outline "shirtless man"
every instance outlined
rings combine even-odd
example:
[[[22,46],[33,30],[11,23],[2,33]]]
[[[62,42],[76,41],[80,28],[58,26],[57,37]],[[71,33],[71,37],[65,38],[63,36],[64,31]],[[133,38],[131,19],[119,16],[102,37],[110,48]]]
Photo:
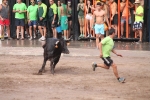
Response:
[[[94,11],[93,16],[93,26],[95,21],[95,27],[96,41],[96,45],[98,49],[99,47],[98,48],[99,43],[99,37],[101,37],[101,41],[104,37],[104,18],[107,22],[108,26],[110,26],[109,23],[107,16],[104,10],[101,9],[101,5],[102,6],[100,2],[98,2],[97,5],[97,9],[98,10]],[[96,18],[96,22],[95,20]]]
[[[121,21],[121,38],[124,38],[123,34],[124,30],[124,23],[126,22],[127,16],[127,9],[129,11],[128,16],[129,14],[128,19],[129,17],[128,21],[128,25],[129,23],[128,27],[129,31],[129,36],[130,34],[130,26],[132,21],[131,20],[131,15],[130,8],[133,8],[134,6],[129,0],[129,4],[127,6],[126,4],[127,0],[122,0],[122,2],[120,4],[120,11],[122,12]]]
[[[115,0],[110,0],[111,5],[110,3],[111,16],[110,18],[112,26],[115,30],[115,34],[117,37],[118,24],[118,17],[117,6],[117,2],[116,4]]]
[[[107,6],[107,1],[105,0],[101,0],[102,8],[105,12],[108,19],[110,18],[110,9],[108,4]],[[105,24],[106,27],[105,27],[106,36],[110,35],[108,33],[108,28],[106,28],[108,26]],[[106,21],[105,20],[105,22],[106,22]]]
[[[67,10],[67,5],[64,4],[64,0],[61,0],[60,14],[61,18],[60,16],[61,22],[61,29],[63,30],[64,34],[64,38],[65,40],[69,38],[67,30],[68,30],[68,23]]]

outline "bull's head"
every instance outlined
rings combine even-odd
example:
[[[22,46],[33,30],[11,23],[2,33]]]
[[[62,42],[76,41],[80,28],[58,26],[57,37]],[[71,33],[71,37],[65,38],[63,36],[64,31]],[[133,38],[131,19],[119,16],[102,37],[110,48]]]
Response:
[[[66,41],[62,38],[60,40],[59,38],[62,48],[62,53],[69,54],[70,53],[67,47],[67,45]]]

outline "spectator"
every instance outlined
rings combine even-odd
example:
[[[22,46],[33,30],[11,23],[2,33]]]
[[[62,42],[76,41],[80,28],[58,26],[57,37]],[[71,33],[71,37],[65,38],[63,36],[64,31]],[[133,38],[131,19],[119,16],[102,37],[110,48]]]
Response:
[[[84,4],[83,0],[80,0],[80,4],[79,2],[77,8],[78,13],[78,17],[80,28],[80,33],[81,33],[79,37],[85,37],[84,26],[85,19],[84,21],[85,17],[84,19],[84,10],[85,12]]]
[[[65,40],[69,38],[67,36],[68,24],[67,11],[67,6],[68,5],[64,4],[64,0],[61,0],[61,6],[60,10],[61,14],[60,13],[61,17],[61,20],[60,18],[61,22],[61,29],[63,30],[64,34],[64,38]]]
[[[47,7],[43,2],[42,4],[42,0],[37,0],[38,4],[38,28],[42,36],[39,40],[41,41],[45,41],[46,33],[46,24],[47,18],[46,20]]]
[[[91,33],[92,27],[92,12],[93,6],[91,5],[91,1],[89,0],[87,0],[86,11],[86,18],[85,16],[86,20],[87,30],[88,36],[86,37],[92,37]],[[89,28],[89,26],[90,26],[90,27]]]
[[[61,4],[60,0],[58,0],[57,4],[58,6],[58,23],[60,23],[60,12]]]
[[[118,14],[117,10],[118,6],[117,8],[117,2],[116,4],[115,0],[110,0],[110,4],[111,2],[110,7],[111,17],[110,18],[112,27],[115,29],[115,36],[116,34],[115,38],[117,36],[118,24]]]
[[[1,32],[1,41],[5,40],[4,39],[4,26],[6,26],[7,30],[6,28],[8,35],[8,40],[12,39],[10,37],[10,25],[9,27],[10,23],[10,19],[9,21],[10,13],[8,4],[8,0],[2,0],[2,4],[0,6],[0,18]]]
[[[67,9],[68,13],[67,11],[68,15],[67,13],[68,17],[68,29],[67,36],[69,39],[71,32],[72,20],[72,14],[71,1],[68,1]]]
[[[31,37],[33,36],[32,31],[32,27],[34,30],[34,38],[36,38],[36,33],[37,21],[37,17],[38,5],[35,4],[35,0],[31,0],[31,5],[28,7],[27,11],[27,15],[29,28],[29,32],[30,36],[29,40],[30,40],[34,39]]]
[[[105,19],[108,25],[109,26],[110,26],[109,23],[105,10],[102,9],[102,6],[100,2],[98,2],[97,5],[97,9],[98,10],[94,11],[93,16],[93,26],[95,23],[95,27],[96,41],[96,46],[98,50],[99,48],[99,44],[98,46],[99,42],[99,36],[101,39],[101,41],[104,37],[104,33],[105,35],[104,30],[104,19]]]
[[[108,5],[105,3],[107,3],[106,0],[101,0],[102,8],[105,12],[108,19],[110,18],[110,9]],[[108,33],[108,25],[106,20],[105,19],[104,29],[105,27],[106,36],[110,35]]]
[[[143,20],[144,10],[140,3],[141,3],[140,0],[136,0],[134,4],[135,4],[136,8],[137,6],[135,13],[134,11],[135,17],[135,21],[133,27],[133,29],[136,33],[137,35],[139,33],[140,38],[139,43],[143,42],[142,41],[142,34]]]
[[[17,33],[16,31],[17,35],[17,40],[19,40],[19,32],[21,28],[21,39],[24,40],[24,33],[25,19],[25,15],[27,7],[26,7],[25,3],[22,3],[22,0],[17,0],[17,2],[13,7],[13,11],[15,14],[15,24],[17,27]]]
[[[121,4],[120,2],[121,7],[120,5],[121,8],[120,9],[122,13],[121,20],[121,38],[124,38],[123,34],[124,30],[124,23],[126,22],[127,16],[127,10],[129,11],[128,16],[129,14],[128,18],[129,18],[128,22],[129,22],[128,28],[129,26],[128,30],[129,28],[129,36],[130,34],[130,26],[132,21],[131,20],[131,15],[130,8],[133,8],[134,6],[129,0],[129,4],[127,6],[126,4],[127,0],[122,0]],[[129,8],[127,8],[127,7],[128,7]]]
[[[50,6],[48,15],[49,17],[49,22],[51,26],[53,34],[53,37],[56,38],[57,38],[57,34],[56,29],[58,21],[58,13],[57,15],[58,11],[57,6],[54,2],[54,0],[49,0]]]

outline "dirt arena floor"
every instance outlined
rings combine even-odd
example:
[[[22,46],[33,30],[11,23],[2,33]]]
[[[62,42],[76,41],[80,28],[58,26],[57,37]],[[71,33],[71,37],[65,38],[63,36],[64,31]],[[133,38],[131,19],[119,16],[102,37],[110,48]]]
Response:
[[[33,73],[37,73],[40,68],[42,64],[43,58],[42,56],[22,56],[0,55],[0,100],[150,100],[150,56],[144,57],[146,56],[138,56],[138,53],[134,53],[133,55],[128,54],[127,56],[123,58],[112,56],[113,60],[117,63],[118,67],[119,75],[126,78],[126,83],[119,83],[116,79],[113,73],[111,68],[108,70],[97,68],[95,72],[92,71],[91,63],[94,61],[96,62],[103,63],[101,59],[97,56],[98,57],[76,57],[62,56],[59,63],[57,65],[55,70],[56,74],[52,75],[49,70],[49,62],[47,62],[46,68],[46,72],[41,75],[33,75]]]

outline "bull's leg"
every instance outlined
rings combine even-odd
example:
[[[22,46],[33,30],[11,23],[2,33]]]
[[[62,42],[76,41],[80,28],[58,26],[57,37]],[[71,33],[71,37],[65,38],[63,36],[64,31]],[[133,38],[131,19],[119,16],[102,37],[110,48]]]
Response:
[[[45,68],[46,63],[48,59],[44,59],[42,66],[43,67],[39,70],[38,74],[42,74],[42,73]]]
[[[56,65],[58,62],[60,58],[60,56],[56,57],[55,59],[51,60],[51,67],[50,65],[51,69],[51,73],[54,74],[56,72],[54,70]]]
[[[50,64],[50,69],[52,74],[54,74],[54,61],[52,60]]]

